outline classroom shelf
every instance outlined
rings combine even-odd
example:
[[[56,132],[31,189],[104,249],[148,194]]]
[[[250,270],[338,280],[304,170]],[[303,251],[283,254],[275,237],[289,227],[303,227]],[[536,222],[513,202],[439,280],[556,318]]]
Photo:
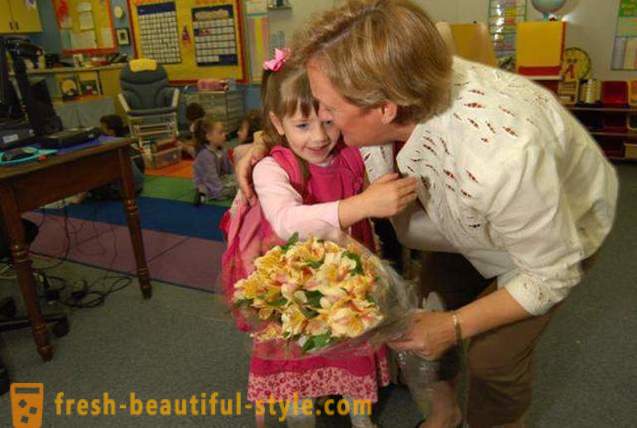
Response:
[[[635,132],[621,132],[603,131],[599,131],[589,130],[590,135],[599,136],[613,137],[624,138],[628,138],[630,139],[637,138],[637,131]]]
[[[572,111],[584,111],[599,112],[603,112],[632,113],[637,113],[637,108],[619,108],[597,107],[587,107],[567,106],[568,109]]]
[[[633,161],[637,160],[637,131],[633,123],[635,117],[637,117],[637,108],[622,107],[584,106],[566,106],[587,129],[590,134],[595,138],[606,154],[609,159],[615,161]],[[617,156],[622,153],[624,156]]]

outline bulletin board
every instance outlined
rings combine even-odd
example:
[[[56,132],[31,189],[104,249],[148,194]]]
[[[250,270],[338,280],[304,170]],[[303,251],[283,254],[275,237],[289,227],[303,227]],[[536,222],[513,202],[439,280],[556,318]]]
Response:
[[[242,17],[241,0],[128,0],[133,36],[139,57],[153,57],[163,64],[172,83],[188,83],[203,78],[234,78],[241,82],[246,82],[243,50]],[[171,61],[163,61],[156,52],[144,52],[144,44],[148,45],[149,39],[143,40],[145,31],[142,22],[149,7],[153,10],[174,9],[176,37],[173,28],[164,29],[164,45],[160,45],[157,49],[166,51],[166,43],[175,47],[169,50],[178,51],[178,58],[171,57]]]
[[[619,70],[637,70],[637,0],[621,0],[619,6],[617,26],[613,54],[612,69]]]
[[[527,10],[526,0],[490,0],[489,5],[489,27],[497,59],[515,55],[516,39],[516,27],[518,23],[526,20]]]
[[[110,4],[109,0],[53,0],[57,22],[60,34],[63,54],[85,53],[91,55],[95,55],[111,53],[117,51],[113,27]]]

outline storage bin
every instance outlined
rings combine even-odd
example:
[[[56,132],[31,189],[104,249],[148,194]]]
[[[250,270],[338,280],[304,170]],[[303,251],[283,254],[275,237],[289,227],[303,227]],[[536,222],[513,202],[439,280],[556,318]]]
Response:
[[[624,155],[626,159],[637,159],[637,142],[631,143],[626,142],[624,143],[625,149],[625,155]]]
[[[637,80],[633,80],[629,81],[629,105],[633,107],[637,107]]]
[[[179,163],[181,160],[181,149],[177,147],[152,153],[147,153],[143,156],[146,163],[146,167],[152,169],[160,169],[172,165]]]
[[[624,107],[628,105],[628,81],[604,81],[602,84],[602,105],[609,107]]]

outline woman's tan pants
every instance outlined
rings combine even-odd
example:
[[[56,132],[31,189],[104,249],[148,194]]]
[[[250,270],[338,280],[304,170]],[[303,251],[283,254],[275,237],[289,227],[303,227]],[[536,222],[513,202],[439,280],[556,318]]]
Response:
[[[554,311],[555,307],[546,314],[527,319],[486,332],[471,339],[468,350],[469,391],[466,418],[471,428],[491,427],[518,421],[527,411],[530,405],[532,392],[534,350],[541,334],[548,324]],[[466,259],[459,254],[439,253],[425,253],[423,257],[421,276],[421,287],[424,296],[431,291],[439,292],[449,309],[456,309],[474,300],[479,296],[496,290],[496,282],[483,279]]]

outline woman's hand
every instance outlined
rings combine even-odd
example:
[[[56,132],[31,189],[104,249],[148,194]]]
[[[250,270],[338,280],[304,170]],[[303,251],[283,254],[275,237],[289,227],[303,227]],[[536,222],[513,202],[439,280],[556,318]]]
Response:
[[[416,187],[417,189],[417,179],[413,177],[402,178],[396,173],[389,173],[379,178],[375,181],[360,195],[362,201],[362,205],[366,212],[366,217],[384,218],[393,216],[399,213],[417,198]]]
[[[252,170],[254,165],[260,160],[269,154],[269,149],[263,141],[262,135],[258,133],[255,133],[254,138],[254,142],[251,146],[235,163],[235,175],[241,190],[247,201],[251,201],[254,196],[254,193],[252,183]]]
[[[413,315],[406,333],[397,340],[387,343],[391,348],[398,351],[411,351],[425,359],[430,360],[435,360],[440,358],[446,350],[456,344],[456,339],[454,326],[451,312],[425,312],[419,311]]]

